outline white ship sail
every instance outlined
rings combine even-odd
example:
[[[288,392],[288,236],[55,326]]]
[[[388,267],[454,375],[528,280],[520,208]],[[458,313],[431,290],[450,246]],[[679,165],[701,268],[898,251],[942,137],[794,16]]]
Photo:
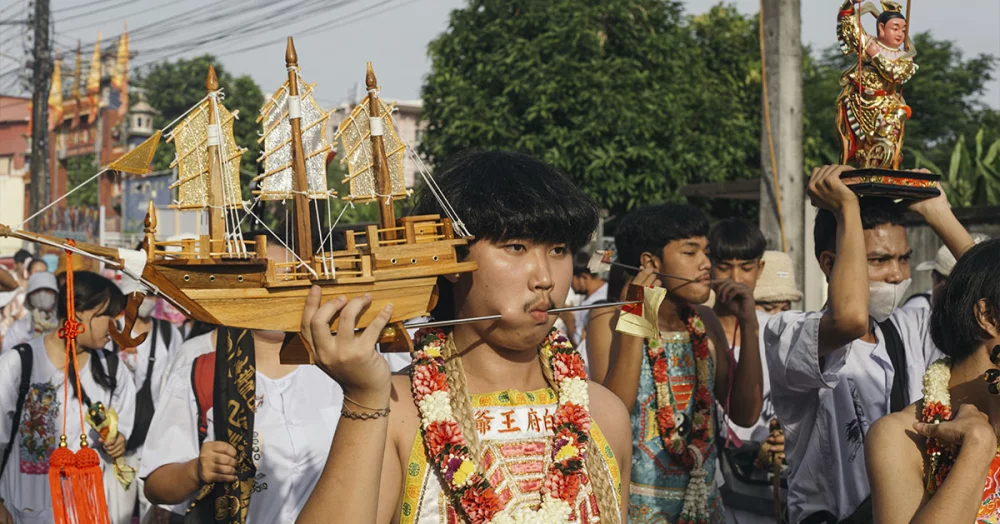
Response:
[[[289,119],[289,85],[287,80],[262,108],[257,121],[263,123],[263,132],[260,140],[264,145],[264,150],[258,160],[264,167],[264,173],[254,179],[260,184],[256,193],[264,200],[286,200],[294,197],[293,178],[292,134]],[[309,199],[327,199],[330,195],[326,181],[326,155],[331,148],[325,137],[329,113],[322,110],[312,97],[314,86],[306,84],[298,76],[298,85],[305,90],[300,94],[298,103],[301,121],[302,150],[304,155]]]

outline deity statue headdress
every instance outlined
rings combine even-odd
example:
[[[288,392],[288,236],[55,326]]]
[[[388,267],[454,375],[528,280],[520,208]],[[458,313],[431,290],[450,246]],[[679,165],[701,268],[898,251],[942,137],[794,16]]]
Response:
[[[902,5],[897,2],[889,0],[881,0],[880,4],[881,2],[883,12],[897,13],[902,15],[903,9]]]

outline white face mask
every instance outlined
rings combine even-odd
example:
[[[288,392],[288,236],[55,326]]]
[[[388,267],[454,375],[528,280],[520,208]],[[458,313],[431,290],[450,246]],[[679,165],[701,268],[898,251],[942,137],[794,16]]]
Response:
[[[911,283],[911,279],[907,279],[897,284],[893,284],[885,282],[878,282],[870,281],[869,314],[878,322],[882,322],[886,320],[902,301],[906,291]]]
[[[151,315],[157,303],[157,299],[154,297],[146,297],[140,305],[137,313],[138,317],[145,318],[149,318]]]
[[[55,293],[49,292],[36,292],[28,297],[29,305],[34,309],[48,312],[55,310],[56,298]]]

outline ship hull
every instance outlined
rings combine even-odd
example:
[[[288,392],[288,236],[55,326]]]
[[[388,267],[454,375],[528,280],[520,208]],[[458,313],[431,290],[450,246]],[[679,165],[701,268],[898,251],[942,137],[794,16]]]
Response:
[[[429,275],[417,278],[381,279],[358,283],[341,283],[331,280],[304,280],[285,282],[272,286],[265,286],[266,259],[258,263],[251,262],[216,264],[177,264],[157,262],[145,267],[144,277],[158,286],[160,291],[188,311],[192,318],[210,323],[232,327],[298,333],[301,329],[301,320],[307,294],[315,283],[322,291],[322,303],[343,296],[349,299],[368,294],[372,296],[372,303],[355,323],[359,327],[367,326],[386,304],[392,304],[393,310],[390,322],[399,322],[427,315],[436,300],[435,288],[437,281],[437,275]],[[339,324],[339,316],[331,324],[331,331],[336,331]]]
[[[210,317],[210,322],[231,327],[300,333],[303,308],[311,286],[307,284],[294,287],[239,289],[211,288],[191,288],[182,290],[187,298],[197,303]],[[387,304],[392,304],[393,310],[390,322],[402,321],[426,315],[431,307],[437,281],[435,277],[387,281],[378,281],[368,284],[338,284],[320,285],[323,303],[344,295],[349,299],[369,293],[373,301],[357,321],[357,326],[367,326]],[[331,325],[331,331],[337,331],[339,324],[339,315]]]

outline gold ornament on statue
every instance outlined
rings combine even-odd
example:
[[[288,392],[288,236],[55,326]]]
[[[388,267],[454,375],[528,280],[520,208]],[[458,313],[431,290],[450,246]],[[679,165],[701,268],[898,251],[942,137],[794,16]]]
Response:
[[[862,195],[878,195],[912,199],[929,198],[939,194],[936,184],[939,176],[924,173],[900,172],[905,125],[912,113],[903,96],[903,85],[911,79],[918,69],[913,59],[916,54],[909,36],[909,12],[905,17],[900,3],[883,0],[881,13],[873,4],[846,0],[838,13],[838,39],[845,55],[857,54],[858,60],[841,75],[841,92],[837,100],[837,131],[841,141],[841,163],[856,166],[858,170],[845,174],[854,190]],[[877,18],[877,35],[873,37],[865,32],[861,16],[870,13]]]

